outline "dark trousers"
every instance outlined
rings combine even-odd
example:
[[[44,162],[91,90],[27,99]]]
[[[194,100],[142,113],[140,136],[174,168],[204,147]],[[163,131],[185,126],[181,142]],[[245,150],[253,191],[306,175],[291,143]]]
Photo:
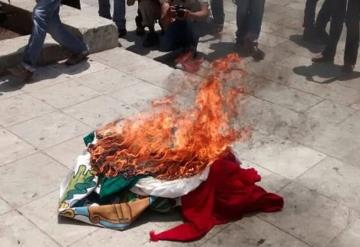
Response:
[[[334,58],[336,53],[337,45],[341,35],[346,14],[346,12],[347,0],[330,0],[331,2],[331,18],[330,29],[329,38],[325,48],[322,52],[323,56],[330,58]],[[357,1],[359,0],[355,0],[353,1]]]
[[[80,9],[81,8],[80,1],[81,0],[62,0],[61,2],[62,4],[70,6],[76,8]]]
[[[185,21],[177,20],[171,24],[165,32],[162,37],[161,42],[162,49],[165,51],[172,51],[178,49],[191,49],[195,51],[198,43],[199,38],[196,31],[195,23],[189,21]]]
[[[347,0],[332,0],[332,9],[331,24],[329,40],[327,45],[322,54],[327,57],[334,58],[336,51],[337,45],[342,31],[344,20],[346,21],[347,30],[346,43],[344,57],[344,63],[347,64],[355,65],[357,60],[358,51],[359,43],[359,36],[360,4],[359,0],[348,0],[348,4],[346,9]]]
[[[211,11],[213,16],[214,23],[219,24],[224,24],[225,17],[224,8],[223,0],[211,0],[210,3],[211,7]]]
[[[248,41],[253,43],[257,43],[259,38],[261,29],[263,16],[264,12],[265,0],[236,0],[237,8],[236,14],[237,16],[237,30],[236,34],[238,43],[242,43],[244,41]]]
[[[344,58],[344,63],[347,64],[355,65],[357,60],[359,44],[359,32],[360,10],[360,1],[358,0],[349,0],[348,4],[348,8],[346,16],[346,23],[347,31],[346,42]]]
[[[321,8],[315,21],[316,12],[316,8],[318,1],[319,0],[307,0],[306,3],[304,17],[304,27],[305,29],[316,30],[316,31],[321,33],[325,32],[326,26],[330,19],[331,15],[331,1],[333,0],[325,0]]]

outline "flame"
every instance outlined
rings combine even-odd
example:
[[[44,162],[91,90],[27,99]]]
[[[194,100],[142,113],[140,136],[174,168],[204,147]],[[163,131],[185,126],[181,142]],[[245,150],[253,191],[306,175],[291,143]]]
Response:
[[[236,99],[245,93],[242,88],[226,87],[226,83],[222,79],[224,75],[233,69],[231,65],[242,62],[237,55],[231,54],[226,57],[215,61],[211,66],[211,73],[199,86],[195,99],[195,104],[190,109],[182,110],[177,106],[174,95],[152,102],[153,110],[147,113],[143,113],[135,117],[111,123],[97,131],[97,143],[89,147],[92,167],[97,172],[111,177],[120,174],[127,176],[146,174],[162,179],[169,180],[192,176],[198,173],[228,151],[231,144],[239,138],[246,137],[250,131],[246,128],[235,129],[230,125],[236,114]],[[241,69],[241,75],[246,74]]]

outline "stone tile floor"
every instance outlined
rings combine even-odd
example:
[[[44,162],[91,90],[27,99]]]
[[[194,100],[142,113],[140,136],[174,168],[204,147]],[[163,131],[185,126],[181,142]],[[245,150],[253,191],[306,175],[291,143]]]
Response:
[[[341,76],[338,65],[312,65],[309,58],[322,47],[306,44],[300,40],[304,0],[267,0],[260,46],[268,53],[265,60],[257,63],[245,57],[246,68],[249,73],[247,83],[252,89],[250,94],[238,104],[242,111],[239,121],[254,126],[254,134],[250,141],[234,144],[234,150],[246,166],[255,167],[263,177],[262,186],[284,196],[286,203],[283,212],[271,214],[257,214],[223,226],[216,227],[200,241],[183,244],[166,242],[148,243],[148,231],[153,230],[163,230],[179,223],[181,219],[178,215],[165,216],[153,214],[144,215],[136,226],[124,232],[118,232],[58,219],[56,213],[59,184],[82,149],[81,136],[113,118],[130,116],[145,108],[149,100],[160,97],[193,78],[182,72],[154,60],[164,61],[164,53],[141,48],[141,38],[135,36],[133,18],[136,12],[134,7],[128,8],[128,37],[119,40],[122,47],[92,55],[89,62],[69,68],[60,63],[41,68],[36,74],[34,83],[22,85],[10,77],[3,77],[0,86],[0,220],[0,246],[199,246],[214,246],[321,247],[356,247],[360,246],[360,83],[360,71],[347,78]],[[211,60],[233,51],[235,24],[235,8],[231,1],[225,1],[226,23],[222,36],[207,35],[201,38],[199,49],[207,60]],[[96,15],[95,0],[83,0],[83,10]],[[341,65],[344,45],[343,38],[340,44],[336,63]]]

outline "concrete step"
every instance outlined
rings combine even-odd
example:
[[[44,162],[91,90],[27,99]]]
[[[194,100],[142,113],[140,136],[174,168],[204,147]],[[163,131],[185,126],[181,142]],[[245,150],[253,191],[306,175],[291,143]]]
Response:
[[[98,15],[88,9],[86,11],[82,11],[66,6],[62,6],[60,15],[62,21],[69,30],[76,35],[82,38],[89,48],[91,53],[99,52],[105,50],[114,48],[119,46],[117,29],[113,22],[104,18],[99,17]],[[4,5],[4,9],[10,13],[8,20],[5,24],[14,26],[11,28],[19,28],[21,33],[30,33],[32,24],[31,19],[31,14],[36,1],[22,0],[12,0],[10,5],[8,5],[6,0],[0,0],[0,2]],[[16,38],[0,41],[0,73],[6,68],[14,66],[20,61],[23,56],[24,48],[29,40],[29,34]],[[48,35],[46,39],[45,44],[39,64],[45,64],[64,59],[69,54],[63,49]]]

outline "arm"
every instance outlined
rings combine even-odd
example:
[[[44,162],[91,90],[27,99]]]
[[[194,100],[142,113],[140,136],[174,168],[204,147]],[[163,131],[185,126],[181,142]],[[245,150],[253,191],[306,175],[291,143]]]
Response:
[[[195,12],[187,11],[185,15],[186,17],[187,18],[193,20],[199,20],[204,19],[209,16],[209,8],[208,4],[202,4],[200,10]]]

